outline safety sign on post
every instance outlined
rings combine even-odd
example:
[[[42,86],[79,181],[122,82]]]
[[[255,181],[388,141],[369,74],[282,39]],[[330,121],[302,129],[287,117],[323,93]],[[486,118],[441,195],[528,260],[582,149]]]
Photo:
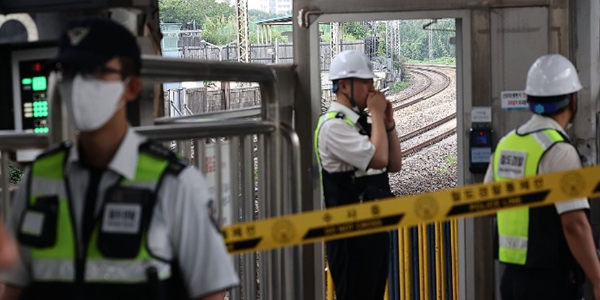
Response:
[[[535,207],[583,197],[600,197],[600,165],[576,170],[553,173],[507,181],[466,186],[453,189],[403,197],[395,197],[334,208],[265,219],[253,222],[235,224],[221,228],[230,254],[252,251],[265,250],[314,242],[352,237],[422,224],[446,221],[451,219],[495,214],[498,210],[526,206]]]
[[[528,109],[527,97],[524,91],[501,91],[501,108],[505,110],[524,110]]]

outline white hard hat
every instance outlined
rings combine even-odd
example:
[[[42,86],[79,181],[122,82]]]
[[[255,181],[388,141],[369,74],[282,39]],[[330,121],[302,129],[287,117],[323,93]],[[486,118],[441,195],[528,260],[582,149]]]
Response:
[[[576,68],[568,59],[561,55],[557,54],[543,55],[537,59],[530,68],[527,77],[527,81],[525,93],[531,96],[544,97],[565,95],[577,92],[583,88],[578,77]]]
[[[333,60],[330,65],[329,80],[335,80],[347,78],[353,78],[370,79],[375,78],[372,65],[367,56],[360,52],[352,50],[346,50],[339,53]]]

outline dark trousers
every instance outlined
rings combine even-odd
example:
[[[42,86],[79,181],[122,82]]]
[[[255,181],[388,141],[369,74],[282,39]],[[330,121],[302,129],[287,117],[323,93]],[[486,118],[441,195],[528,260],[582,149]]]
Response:
[[[388,273],[389,246],[389,234],[386,232],[352,238],[330,241],[326,243],[326,249],[328,264],[335,288],[336,300],[382,300],[384,296],[386,282]]]
[[[506,264],[506,268],[502,277],[501,282],[500,289],[502,300],[530,300],[534,299],[555,300],[581,300],[583,297],[583,285],[576,283],[573,278],[572,273],[566,270],[548,269],[535,269],[517,265]]]

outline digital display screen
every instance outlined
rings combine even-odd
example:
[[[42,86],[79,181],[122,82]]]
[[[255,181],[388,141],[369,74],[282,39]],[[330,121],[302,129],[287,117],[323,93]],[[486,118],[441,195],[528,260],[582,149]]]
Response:
[[[477,147],[490,147],[491,145],[491,135],[489,131],[484,129],[475,129],[471,131],[471,135],[470,139],[471,139],[472,146]]]
[[[488,139],[487,135],[477,135],[475,141],[476,145],[487,145],[488,143]]]
[[[42,72],[42,67],[46,60],[31,60],[27,61],[19,61],[20,88],[22,119],[22,130],[37,133],[49,133],[48,124],[47,120],[49,113],[47,94],[48,83],[46,74]]]

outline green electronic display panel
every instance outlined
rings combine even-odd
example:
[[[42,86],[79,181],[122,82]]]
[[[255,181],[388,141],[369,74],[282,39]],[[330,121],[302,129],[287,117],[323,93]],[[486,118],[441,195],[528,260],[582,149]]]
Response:
[[[29,60],[19,61],[19,79],[20,86],[19,91],[21,98],[21,106],[22,130],[29,132],[40,133],[48,133],[48,120],[49,111],[47,87],[48,89],[48,80],[47,75],[43,71],[43,67],[47,59],[38,59],[36,60]]]

